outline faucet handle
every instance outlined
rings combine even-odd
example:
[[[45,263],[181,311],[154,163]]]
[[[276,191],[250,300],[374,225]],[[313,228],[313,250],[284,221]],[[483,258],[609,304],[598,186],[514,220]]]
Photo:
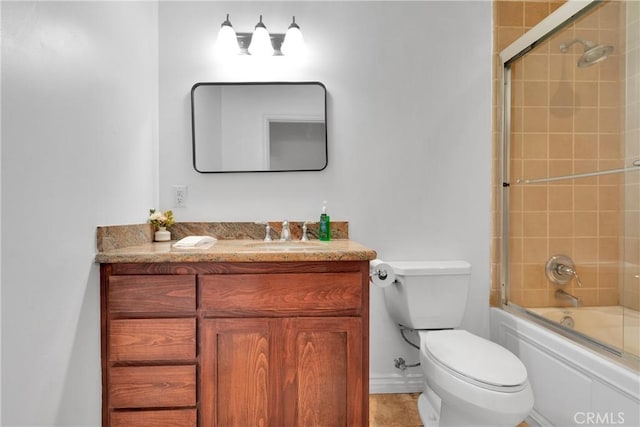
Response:
[[[263,240],[266,241],[272,241],[271,235],[270,234],[271,228],[268,221],[262,221],[260,222],[256,222],[256,224],[263,225],[265,226],[265,236]]]
[[[303,241],[307,241],[309,240],[307,234],[307,221],[304,221],[302,227],[302,235],[300,240]]]

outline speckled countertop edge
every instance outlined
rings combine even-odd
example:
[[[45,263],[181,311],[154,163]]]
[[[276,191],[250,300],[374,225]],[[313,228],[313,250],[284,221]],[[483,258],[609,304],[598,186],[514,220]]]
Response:
[[[309,243],[303,244],[296,243],[284,249],[275,248],[280,230],[280,223],[273,223],[272,238],[276,241],[274,246],[265,247],[263,242],[265,225],[253,223],[229,223],[178,223],[170,228],[173,240],[169,242],[152,242],[154,229],[150,224],[97,227],[97,253],[95,259],[95,263],[149,263],[172,262],[281,262],[304,261],[352,261],[371,260],[376,258],[376,252],[354,241],[348,239],[348,222],[332,222],[332,240],[328,242],[316,240],[317,232],[317,223],[308,224]],[[188,235],[210,235],[218,239],[214,245],[206,249],[177,249],[172,247],[174,242]],[[297,242],[301,233],[301,223],[291,222],[292,241]]]

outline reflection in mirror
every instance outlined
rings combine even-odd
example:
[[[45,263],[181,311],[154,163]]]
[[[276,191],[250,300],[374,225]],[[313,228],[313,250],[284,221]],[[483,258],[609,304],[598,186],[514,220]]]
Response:
[[[279,171],[322,171],[327,165],[326,108],[326,91],[324,85],[318,82],[299,82],[269,83],[196,83],[191,92],[194,169],[201,173]]]

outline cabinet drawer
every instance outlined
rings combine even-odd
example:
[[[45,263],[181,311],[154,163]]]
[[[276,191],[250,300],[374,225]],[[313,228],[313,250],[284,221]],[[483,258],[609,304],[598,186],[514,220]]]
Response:
[[[109,423],[110,427],[190,427],[196,427],[197,417],[195,409],[184,409],[186,410],[133,411],[129,411],[111,412],[109,419]]]
[[[195,406],[196,400],[196,369],[194,365],[188,366],[163,366],[141,367],[114,367],[110,368],[109,389],[109,402],[111,408],[135,408],[184,407]]]
[[[199,277],[201,286],[200,303],[206,316],[235,316],[250,315],[285,316],[298,315],[302,316],[319,315],[357,315],[361,313],[362,305],[362,275],[358,272],[351,273],[307,273],[273,274],[204,275]]]
[[[109,329],[109,360],[113,362],[122,361],[166,361],[170,360],[177,361],[194,361],[196,356],[196,319],[134,319],[112,320]]]
[[[133,275],[131,276],[110,276],[109,281],[108,304],[110,313],[192,313],[196,310],[195,287],[195,275]]]

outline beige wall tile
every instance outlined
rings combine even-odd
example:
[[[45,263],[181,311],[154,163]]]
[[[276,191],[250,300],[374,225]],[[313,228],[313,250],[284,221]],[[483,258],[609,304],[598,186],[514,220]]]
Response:
[[[524,107],[523,110],[523,132],[547,132],[548,126],[548,112],[547,108],[535,107]]]
[[[620,84],[615,80],[614,82],[600,82],[597,87],[599,95],[599,105],[602,107],[610,107],[619,108],[621,104]]]
[[[589,237],[597,237],[597,217],[597,213],[594,211],[586,211],[584,212],[574,212],[573,216],[574,224],[574,232],[576,236]]]
[[[525,212],[542,211],[546,212],[548,208],[548,189],[546,185],[527,185],[523,193],[523,208]]]
[[[574,237],[573,259],[576,264],[589,263],[595,262],[598,258],[598,239],[591,237]]]
[[[598,108],[584,107],[576,110],[574,117],[574,128],[575,132],[598,132]]]
[[[547,2],[536,1],[536,2],[528,1],[524,3],[524,25],[529,28],[534,26],[547,16],[549,13],[549,6]]]
[[[570,238],[574,232],[574,227],[573,214],[570,212],[554,212],[549,214],[549,223],[548,227],[549,231],[549,236],[555,238]],[[569,239],[562,243],[569,243],[564,249],[570,249],[571,242]],[[555,248],[556,252],[559,248]]]
[[[547,238],[547,216],[546,212],[528,212],[523,215],[523,234],[525,238],[532,237],[538,237]]]
[[[574,209],[577,211],[596,211],[598,206],[597,201],[597,197],[598,195],[597,188],[590,186],[575,186],[574,189]]]
[[[549,83],[545,81],[526,81],[523,83],[524,87],[524,106],[541,106],[546,107],[549,103]]]
[[[549,133],[549,158],[554,159],[573,159],[573,136],[568,133],[562,133],[558,134],[554,133]]]
[[[611,261],[616,261],[620,258],[619,251],[619,243],[617,237],[600,237],[598,241],[599,260],[602,262]]]
[[[598,214],[598,232],[600,236],[604,236],[617,237],[621,231],[620,228],[620,213],[617,211],[600,211]]]
[[[498,1],[494,3],[497,13],[496,12],[497,25],[502,26],[522,27],[524,24],[524,5],[522,1]]]
[[[571,211],[573,208],[573,186],[565,185],[559,185],[555,186],[549,186],[549,210],[551,211],[551,215],[554,215],[554,211]]]
[[[588,134],[574,134],[574,155],[576,159],[598,159],[598,135],[594,133]]]
[[[600,132],[611,132],[616,133],[620,132],[620,112],[618,108],[600,108],[599,113],[599,118],[598,123]]]
[[[597,107],[599,100],[599,93],[598,91],[599,87],[597,82],[575,82],[575,105],[578,107]]]
[[[573,131],[573,125],[574,119],[573,108],[569,107],[552,107],[548,109],[549,117],[549,124],[548,131],[554,133],[568,133]]]
[[[549,240],[549,255],[558,254],[571,254],[573,251],[573,242],[571,238],[567,237],[556,237],[552,234]]]
[[[548,158],[548,150],[547,133],[529,133],[522,135],[523,146],[523,150],[522,154],[524,158],[531,159],[544,159]]]
[[[549,74],[549,59],[547,54],[530,54],[523,57],[524,75],[524,80],[531,81],[547,81]]]
[[[600,134],[598,139],[599,155],[599,159],[614,159],[618,160],[622,158],[621,147],[621,140],[620,135],[616,134]]]

